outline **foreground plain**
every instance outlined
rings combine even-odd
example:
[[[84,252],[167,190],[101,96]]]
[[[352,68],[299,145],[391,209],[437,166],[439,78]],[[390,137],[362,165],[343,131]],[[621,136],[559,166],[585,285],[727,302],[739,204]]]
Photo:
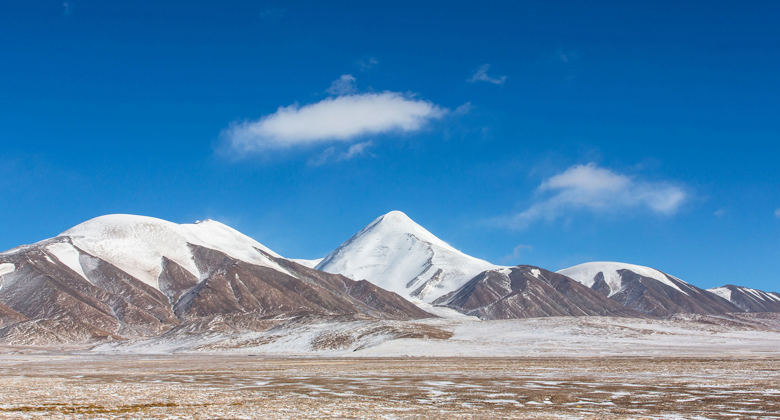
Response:
[[[444,419],[545,418],[600,419],[625,418],[645,419],[694,418],[780,418],[780,358],[755,356],[695,358],[644,357],[456,358],[274,358],[253,356],[185,355],[148,356],[136,355],[5,355],[0,357],[0,418],[108,418],[281,419],[332,418],[355,419]]]

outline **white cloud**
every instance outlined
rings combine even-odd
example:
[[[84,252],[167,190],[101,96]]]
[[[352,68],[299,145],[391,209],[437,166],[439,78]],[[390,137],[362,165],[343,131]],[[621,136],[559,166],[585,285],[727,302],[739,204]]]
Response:
[[[330,87],[325,92],[335,95],[344,95],[353,94],[357,92],[356,80],[353,76],[349,74],[345,74],[338,79],[332,82]]]
[[[714,214],[715,217],[721,218],[726,215],[726,210],[724,209],[719,209],[715,211]]]
[[[775,211],[774,213],[775,217],[780,218],[780,208],[776,210]]]
[[[468,81],[468,82],[473,83],[480,81],[483,81],[495,84],[500,85],[504,84],[508,76],[492,77],[486,73],[490,66],[489,64],[481,65]]]
[[[295,104],[285,107],[281,107],[274,113],[253,121],[234,122],[219,135],[234,151],[241,153],[257,152],[330,142],[350,142],[367,135],[374,135],[391,132],[413,132],[421,129],[432,120],[442,118],[448,111],[444,108],[429,102],[396,92],[352,94],[328,98],[313,104],[302,106]]]
[[[638,181],[631,177],[616,173],[608,169],[602,168],[593,163],[585,165],[575,165],[561,173],[543,181],[537,190],[541,199],[524,211],[515,215],[498,219],[499,224],[521,230],[537,220],[554,220],[564,216],[573,211],[585,210],[597,213],[612,213],[629,210],[644,209],[657,214],[666,215],[674,214],[686,200],[687,195],[682,188],[666,183]]]
[[[350,146],[346,151],[339,153],[336,152],[336,148],[332,146],[323,151],[321,155],[314,159],[309,159],[309,164],[313,166],[320,166],[330,162],[340,162],[350,160],[357,157],[362,156],[367,154],[372,156],[374,155],[368,152],[367,151],[369,147],[373,146],[373,141],[367,141],[365,142],[357,143]]]

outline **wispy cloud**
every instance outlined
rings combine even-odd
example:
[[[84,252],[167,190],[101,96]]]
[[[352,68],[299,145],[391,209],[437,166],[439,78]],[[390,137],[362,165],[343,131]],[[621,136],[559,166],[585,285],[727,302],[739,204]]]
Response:
[[[533,249],[532,246],[528,245],[521,244],[514,247],[512,253],[501,258],[500,261],[503,263],[508,263],[512,261],[517,261],[520,257],[524,250],[529,251]]]
[[[313,166],[321,166],[328,163],[341,162],[365,155],[374,155],[367,151],[373,145],[373,141],[367,141],[365,142],[357,143],[352,145],[345,151],[338,153],[335,146],[331,146],[326,149],[316,158],[310,159],[308,163]]]
[[[780,218],[780,208],[776,210],[775,211],[774,213],[775,217]]]
[[[556,52],[556,57],[561,61],[565,63],[569,63],[575,61],[578,57],[579,59],[579,53],[575,51],[567,51],[562,49],[558,49]]]
[[[275,8],[269,7],[259,13],[260,18],[277,18],[282,17],[286,15],[286,9],[281,8]]]
[[[68,3],[70,2],[65,2],[62,4],[63,8],[63,16],[69,16],[71,13],[71,5]]]
[[[422,100],[410,95],[397,92],[365,93],[342,94],[348,91],[353,92],[350,87],[354,80],[351,75],[344,75],[331,88],[336,95],[315,103],[303,106],[296,104],[280,108],[275,112],[255,120],[231,123],[219,136],[235,152],[242,154],[333,142],[354,142],[367,135],[375,135],[393,132],[408,133],[420,130],[431,121],[442,117],[449,111],[429,101]]]
[[[489,64],[485,64],[480,66],[468,81],[469,83],[473,83],[481,81],[492,83],[498,85],[503,85],[508,77],[506,76],[494,77],[488,76],[487,72],[490,66]]]
[[[365,71],[372,68],[378,64],[379,63],[377,59],[373,57],[369,57],[369,58],[362,59],[357,62],[361,72]]]
[[[642,181],[599,167],[593,163],[585,165],[575,165],[556,175],[543,181],[537,189],[538,200],[524,211],[515,215],[503,217],[494,220],[497,224],[516,229],[524,229],[534,222],[541,220],[551,221],[566,216],[575,211],[588,211],[596,213],[614,213],[631,210],[642,209],[661,215],[671,215],[677,212],[687,198],[686,192],[680,187],[668,183]]]
[[[718,218],[722,218],[726,214],[726,210],[724,209],[717,209],[713,214],[714,216]]]
[[[350,74],[345,74],[338,79],[332,82],[330,87],[325,92],[335,95],[344,95],[356,93],[357,91],[356,79]]]

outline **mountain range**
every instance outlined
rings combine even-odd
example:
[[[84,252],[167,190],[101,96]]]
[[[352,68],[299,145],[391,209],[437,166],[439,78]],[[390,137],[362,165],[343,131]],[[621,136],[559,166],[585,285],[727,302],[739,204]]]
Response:
[[[711,315],[746,312],[780,312],[780,294],[731,285],[705,290],[656,269],[624,263],[590,262],[555,272],[528,265],[503,267],[466,255],[430,233],[398,210],[377,218],[321,260],[286,259],[251,238],[223,224],[212,220],[181,225],[149,217],[111,214],[86,221],[50,239],[0,253],[0,343],[19,345],[59,345],[226,332],[266,331],[303,322],[363,321],[393,323],[374,328],[375,333],[393,337],[438,334],[418,327],[404,327],[404,322],[457,313],[486,320],[559,316],[601,316],[647,318],[664,318],[680,314]]]

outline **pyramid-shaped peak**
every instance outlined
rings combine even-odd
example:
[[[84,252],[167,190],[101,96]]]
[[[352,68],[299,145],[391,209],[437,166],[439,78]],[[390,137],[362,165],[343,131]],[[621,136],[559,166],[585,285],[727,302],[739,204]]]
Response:
[[[490,263],[467,255],[455,249],[412,220],[401,211],[392,211],[379,217],[335,250],[316,266],[318,270],[344,275],[355,280],[364,279],[403,296],[411,297],[429,302],[460,287],[480,272],[498,267]]]
[[[421,240],[439,245],[444,247],[451,248],[450,246],[413,220],[403,212],[395,210],[377,218],[370,224],[355,236],[362,236],[366,234],[378,235],[392,235],[399,234],[412,235]]]
[[[404,228],[413,229],[422,227],[411,219],[408,215],[401,211],[393,210],[377,218],[373,224],[379,224],[396,226],[402,229]]]
[[[413,222],[411,218],[403,212],[398,210],[394,210],[389,212],[382,216],[382,219],[391,222],[399,223],[409,221]]]

